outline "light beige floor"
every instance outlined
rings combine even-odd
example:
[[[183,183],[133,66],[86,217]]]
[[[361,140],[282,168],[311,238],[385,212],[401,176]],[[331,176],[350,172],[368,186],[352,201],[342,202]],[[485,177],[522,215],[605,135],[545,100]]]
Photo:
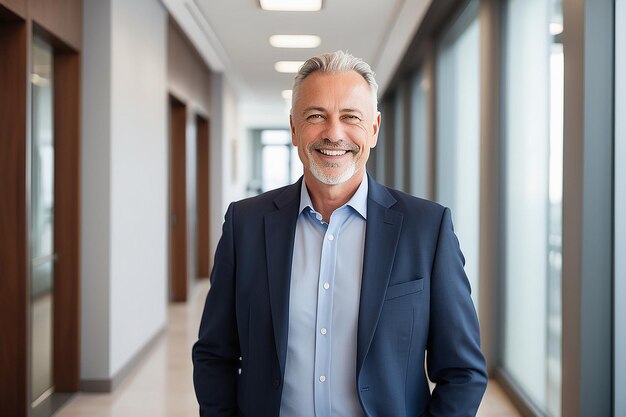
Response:
[[[150,351],[135,370],[126,379],[113,394],[78,394],[55,416],[62,417],[180,417],[197,416],[198,412],[191,379],[192,369],[190,354],[192,344],[196,337],[199,320],[208,286],[206,282],[201,284],[188,304],[170,304],[168,324],[165,334]],[[496,382],[492,381],[489,385],[478,415],[480,417],[520,417]]]

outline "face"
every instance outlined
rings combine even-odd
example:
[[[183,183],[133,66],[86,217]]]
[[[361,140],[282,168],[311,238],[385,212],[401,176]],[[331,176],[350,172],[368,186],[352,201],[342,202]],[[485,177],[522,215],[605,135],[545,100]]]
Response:
[[[292,134],[292,144],[298,148],[299,156],[304,166],[305,177],[308,185],[313,181],[320,185],[338,185],[351,181],[359,184],[364,174],[364,167],[369,157],[370,149],[376,145],[380,123],[380,113],[375,111],[370,87],[360,74],[354,71],[330,73],[316,72],[310,75],[302,82],[290,119]]]

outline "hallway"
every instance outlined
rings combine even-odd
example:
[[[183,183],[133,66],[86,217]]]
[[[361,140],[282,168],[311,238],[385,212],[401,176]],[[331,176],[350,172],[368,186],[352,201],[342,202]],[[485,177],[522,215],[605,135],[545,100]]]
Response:
[[[197,287],[189,302],[185,304],[170,304],[168,308],[168,321],[167,328],[129,376],[122,383],[115,392],[108,394],[95,394],[79,393],[55,416],[62,417],[179,417],[197,415],[197,405],[194,394],[192,380],[191,347],[195,339],[209,281],[203,281]],[[477,417],[516,417],[520,416],[496,382],[491,381]]]

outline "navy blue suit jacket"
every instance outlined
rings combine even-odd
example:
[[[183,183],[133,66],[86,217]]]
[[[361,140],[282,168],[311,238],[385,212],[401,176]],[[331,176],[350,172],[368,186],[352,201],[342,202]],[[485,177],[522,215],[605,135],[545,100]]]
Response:
[[[453,229],[449,210],[437,204],[384,187],[369,177],[366,236],[357,338],[356,379],[359,400],[367,417],[474,416],[486,387],[485,363],[479,347],[479,327],[463,265],[464,261]],[[201,416],[279,417],[288,335],[290,281],[293,246],[300,199],[301,180],[295,184],[232,204],[226,213],[222,236],[216,251],[209,292],[202,318],[198,340],[193,348],[194,380]],[[431,394],[424,367],[426,353],[428,376],[437,386]],[[302,416],[313,415],[313,410],[303,410]]]

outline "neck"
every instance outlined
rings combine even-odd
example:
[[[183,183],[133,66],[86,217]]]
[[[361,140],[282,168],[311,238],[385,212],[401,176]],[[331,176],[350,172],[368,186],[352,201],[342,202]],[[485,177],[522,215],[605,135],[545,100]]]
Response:
[[[328,185],[320,182],[315,178],[309,172],[305,172],[305,181],[313,206],[314,210],[321,214],[324,220],[328,223],[332,214],[335,210],[348,202],[356,192],[362,182],[365,172],[364,168],[349,179],[343,183],[335,185]]]

